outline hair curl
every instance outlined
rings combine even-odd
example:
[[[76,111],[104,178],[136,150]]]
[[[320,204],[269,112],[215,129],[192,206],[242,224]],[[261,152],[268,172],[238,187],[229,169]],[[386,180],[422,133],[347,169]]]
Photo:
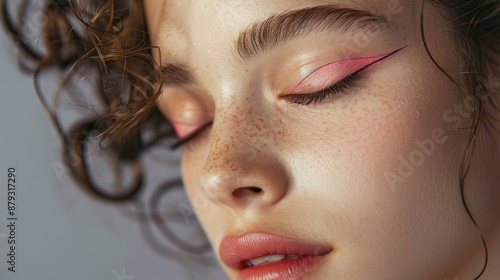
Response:
[[[9,1],[2,1],[2,14],[5,26],[21,51],[20,64],[23,70],[34,74],[37,94],[48,112],[63,142],[66,163],[71,169],[73,177],[88,191],[100,198],[113,201],[127,201],[134,198],[139,192],[143,184],[143,172],[139,157],[147,149],[164,137],[175,137],[173,130],[156,108],[155,103],[161,89],[159,68],[152,57],[153,48],[150,44],[142,7],[142,1],[104,0],[95,1],[61,0],[45,1],[40,9],[39,31],[43,37],[44,51],[32,46],[33,36],[26,36],[23,32],[32,23],[27,20],[31,18],[29,4],[34,5],[30,0],[23,0],[19,8],[16,23],[9,11]],[[86,119],[65,132],[55,110],[62,91],[71,93],[71,79],[84,71],[96,74],[95,90],[103,112]],[[133,166],[134,180],[130,186],[123,186],[123,190],[118,193],[110,193],[97,186],[90,173],[88,160],[84,155],[88,139],[94,136],[106,141],[106,146],[115,156],[117,164],[125,164]],[[54,70],[62,71],[65,75],[56,94],[54,108],[50,108],[39,82],[43,71]],[[79,2],[87,2],[88,6],[84,6]]]
[[[161,90],[161,72],[152,55],[156,48],[150,45],[142,0],[100,0],[90,1],[68,0],[52,0],[43,2],[40,31],[44,40],[43,51],[32,46],[33,38],[26,35],[29,0],[22,0],[17,15],[9,10],[8,0],[0,0],[4,24],[21,52],[20,61],[21,69],[34,74],[39,97],[49,114],[62,139],[66,161],[71,168],[73,176],[86,190],[102,199],[119,202],[135,199],[143,185],[143,172],[139,155],[163,139],[176,137],[171,126],[155,106]],[[456,32],[457,45],[464,50],[463,57],[466,65],[461,77],[474,102],[474,109],[469,138],[460,170],[460,186],[464,207],[477,228],[476,223],[467,206],[464,196],[465,181],[470,168],[471,157],[480,124],[487,124],[490,128],[498,130],[492,114],[488,114],[489,108],[499,110],[490,81],[490,74],[498,72],[500,64],[500,0],[427,0],[447,9]],[[55,109],[50,109],[38,82],[41,73],[48,69],[56,69],[66,73],[56,96],[56,101],[62,90],[72,91],[66,87],[78,72],[97,73],[96,93],[105,110],[91,118],[83,121],[68,131],[64,131]],[[118,194],[106,192],[96,185],[89,172],[85,152],[86,140],[96,135],[108,142],[107,148],[115,155],[117,164],[132,164],[135,176],[133,184]],[[423,7],[426,0],[422,1],[421,27],[424,44]],[[476,279],[482,275],[487,265],[487,248],[483,238],[486,255],[484,267]],[[436,62],[435,65],[450,77]],[[80,3],[85,1],[86,7]],[[432,59],[432,54],[427,50]]]

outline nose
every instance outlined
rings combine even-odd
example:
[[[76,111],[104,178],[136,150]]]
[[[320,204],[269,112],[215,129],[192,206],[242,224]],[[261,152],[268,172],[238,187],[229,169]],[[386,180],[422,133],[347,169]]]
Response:
[[[199,185],[206,196],[215,203],[229,207],[234,210],[249,207],[255,207],[266,208],[274,205],[283,199],[288,191],[290,181],[284,163],[280,158],[279,150],[275,142],[280,139],[274,135],[278,132],[276,119],[254,110],[217,111],[213,122],[210,149],[205,164],[201,172]]]

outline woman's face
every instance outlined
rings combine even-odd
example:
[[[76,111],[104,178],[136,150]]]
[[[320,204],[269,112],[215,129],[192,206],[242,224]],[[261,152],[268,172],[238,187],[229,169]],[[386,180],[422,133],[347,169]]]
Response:
[[[480,271],[483,263],[483,254],[479,235],[466,214],[461,201],[458,175],[468,131],[462,128],[471,120],[462,91],[431,60],[423,44],[420,27],[421,1],[398,0],[312,1],[287,0],[265,1],[221,0],[204,1],[186,0],[173,1],[146,0],[145,4],[152,44],[160,47],[161,55],[155,54],[166,73],[164,92],[158,103],[160,109],[176,128],[179,138],[204,130],[184,146],[182,154],[182,172],[187,193],[221,264],[232,279],[385,279],[452,279],[460,275],[469,280]],[[424,14],[424,29],[429,50],[437,61],[453,78],[457,78],[461,63],[444,13],[427,2]],[[466,191],[473,199],[469,201],[473,210],[482,211],[495,201],[484,201],[482,194],[499,179],[483,168],[471,171]],[[275,263],[259,265],[261,260],[248,261],[266,255],[284,255],[271,257]]]

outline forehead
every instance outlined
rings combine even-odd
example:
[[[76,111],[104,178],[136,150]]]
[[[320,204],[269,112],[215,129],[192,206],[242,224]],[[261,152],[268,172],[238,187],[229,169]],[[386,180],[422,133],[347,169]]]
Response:
[[[189,64],[193,58],[198,59],[206,58],[217,59],[219,53],[226,53],[225,60],[234,46],[236,40],[241,32],[256,22],[262,21],[271,16],[286,11],[295,10],[303,8],[329,4],[337,5],[341,7],[364,10],[387,17],[401,18],[402,14],[414,9],[418,1],[396,0],[381,0],[331,1],[317,0],[313,1],[291,0],[257,1],[239,0],[145,0],[146,14],[153,44],[160,46],[163,55],[162,60],[174,61]]]

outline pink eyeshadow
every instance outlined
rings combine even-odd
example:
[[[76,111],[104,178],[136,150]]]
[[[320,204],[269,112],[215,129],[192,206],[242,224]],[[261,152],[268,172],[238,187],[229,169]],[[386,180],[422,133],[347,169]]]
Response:
[[[337,83],[349,76],[362,69],[397,52],[397,51],[387,54],[366,58],[361,58],[346,60],[330,63],[315,70],[300,82],[289,94],[305,94],[320,91]]]
[[[200,125],[195,125],[187,124],[176,122],[171,122],[171,123],[173,127],[176,132],[177,136],[182,139],[188,136],[196,130],[199,126]]]

